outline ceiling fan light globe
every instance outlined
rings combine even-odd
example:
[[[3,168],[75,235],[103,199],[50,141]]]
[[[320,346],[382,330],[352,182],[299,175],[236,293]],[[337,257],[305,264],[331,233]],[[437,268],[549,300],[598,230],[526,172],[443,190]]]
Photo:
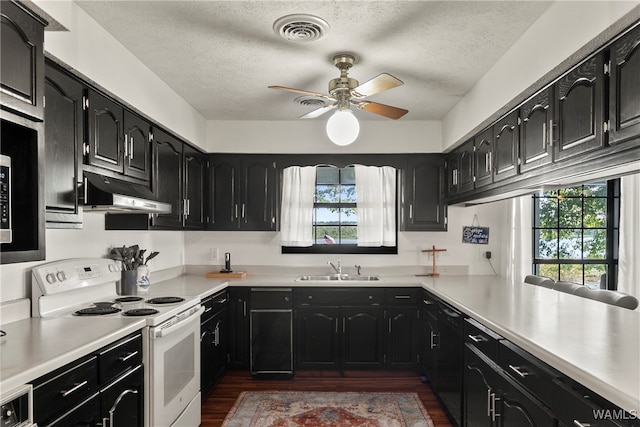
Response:
[[[334,144],[341,146],[345,146],[354,142],[358,138],[360,128],[359,123],[352,111],[347,109],[348,110],[338,110],[331,116],[327,122],[326,129],[327,135]]]

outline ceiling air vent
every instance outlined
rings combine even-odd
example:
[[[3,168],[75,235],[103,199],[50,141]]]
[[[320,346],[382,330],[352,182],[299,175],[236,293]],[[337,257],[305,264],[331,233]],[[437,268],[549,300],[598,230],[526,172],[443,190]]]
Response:
[[[327,105],[324,99],[319,98],[311,96],[301,96],[294,99],[294,104],[301,105],[305,107],[321,108]]]
[[[275,21],[273,25],[273,31],[285,40],[299,42],[307,42],[316,41],[325,37],[329,29],[329,24],[321,18],[312,15],[304,14],[294,14],[284,16]]]

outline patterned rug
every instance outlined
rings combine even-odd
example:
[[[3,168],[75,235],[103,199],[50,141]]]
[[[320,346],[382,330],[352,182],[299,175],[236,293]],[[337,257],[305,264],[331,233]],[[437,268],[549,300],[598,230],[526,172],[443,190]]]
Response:
[[[293,392],[264,391],[260,392],[243,392],[238,398],[223,423],[223,427],[434,427],[433,423],[422,403],[416,393],[370,393],[348,392]]]

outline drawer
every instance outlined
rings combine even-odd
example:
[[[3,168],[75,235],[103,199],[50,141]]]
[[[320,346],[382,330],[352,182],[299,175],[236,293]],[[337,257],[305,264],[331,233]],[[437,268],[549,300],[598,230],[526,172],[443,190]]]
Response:
[[[92,393],[97,391],[97,357],[93,356],[81,362],[74,362],[59,369],[35,381],[33,394],[34,404],[34,418],[40,423],[66,411],[77,405],[84,400]]]
[[[292,292],[291,288],[251,288],[250,306],[252,310],[259,309],[290,309],[292,306]]]
[[[562,424],[572,427],[579,426],[577,425],[596,427],[616,427],[630,425],[639,425],[632,422],[639,422],[629,414],[622,416],[622,411],[615,405],[611,403],[570,379],[562,377],[554,378],[552,387],[548,393],[553,397],[551,407],[552,411]],[[609,414],[609,416],[600,416],[597,420],[594,414],[604,410],[604,414]],[[621,419],[619,425],[610,418],[617,415]]]
[[[111,380],[126,371],[142,363],[142,334],[137,334],[121,340],[101,350],[98,354],[98,358],[99,376],[98,375],[99,384],[103,384]]]
[[[398,288],[396,289],[385,289],[385,301],[386,305],[391,305],[414,306],[417,304],[417,288]]]
[[[226,290],[210,296],[209,296],[202,300],[201,305],[205,308],[204,312],[201,317],[201,322],[204,322],[213,316],[218,312],[225,307],[228,301],[228,294]]]
[[[384,289],[379,288],[357,289],[319,288],[308,288],[296,290],[295,298],[296,305],[306,306],[310,305],[323,306],[378,306],[384,304]]]
[[[533,356],[525,352],[510,342],[504,340],[499,342],[499,365],[508,375],[542,401],[547,405],[551,406],[549,401],[553,399],[548,395],[553,383],[552,379],[558,375],[548,367],[545,366]]]
[[[492,360],[498,360],[498,347],[499,341],[502,337],[471,318],[466,318],[464,321],[464,340],[478,349]]]

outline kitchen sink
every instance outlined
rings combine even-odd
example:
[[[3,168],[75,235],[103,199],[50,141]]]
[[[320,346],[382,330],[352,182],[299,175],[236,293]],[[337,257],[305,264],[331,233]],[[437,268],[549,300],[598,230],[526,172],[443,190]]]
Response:
[[[304,281],[345,281],[356,282],[379,281],[382,279],[376,275],[345,275],[347,274],[340,275],[334,274],[332,275],[302,275],[297,277],[295,281],[297,282]]]

